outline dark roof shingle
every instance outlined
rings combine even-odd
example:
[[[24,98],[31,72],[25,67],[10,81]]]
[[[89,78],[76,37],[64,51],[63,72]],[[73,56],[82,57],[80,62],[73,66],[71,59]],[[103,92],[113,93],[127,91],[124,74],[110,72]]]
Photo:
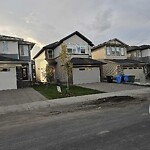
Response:
[[[113,60],[109,59],[109,61],[112,61],[119,64],[145,64],[145,63],[137,60],[129,59],[111,59]]]
[[[95,66],[96,65],[97,66],[105,64],[106,63],[104,63],[100,61],[95,60],[90,58],[72,58],[71,61],[72,64],[75,65],[94,65]]]

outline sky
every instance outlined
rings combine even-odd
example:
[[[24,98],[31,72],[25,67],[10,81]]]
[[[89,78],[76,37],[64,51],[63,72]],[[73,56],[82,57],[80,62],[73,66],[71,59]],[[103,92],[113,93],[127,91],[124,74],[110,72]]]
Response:
[[[150,29],[150,0],[0,0],[0,34],[3,35],[16,36],[32,42],[37,43],[32,52],[34,56],[43,46],[44,46],[53,42],[57,41],[75,31],[79,31],[81,33],[89,39],[96,45],[104,42],[114,38],[118,38],[125,43],[131,45],[135,45],[150,44],[150,35],[149,37]]]

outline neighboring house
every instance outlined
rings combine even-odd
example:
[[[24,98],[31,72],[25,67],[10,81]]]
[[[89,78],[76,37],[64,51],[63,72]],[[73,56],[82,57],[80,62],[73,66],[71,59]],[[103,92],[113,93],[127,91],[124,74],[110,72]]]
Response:
[[[132,46],[128,47],[127,51],[128,55],[129,60],[130,59],[142,61],[146,63],[145,72],[146,75],[149,79],[150,77],[150,45],[143,45],[139,46]]]
[[[140,61],[127,59],[127,49],[128,45],[119,40],[115,38],[116,39],[113,39],[98,45],[93,48],[92,49],[92,58],[98,60],[103,60],[103,61],[108,64],[103,65],[103,77],[106,78],[106,76],[110,76],[110,75],[114,76],[118,74],[122,74],[135,75],[135,78],[138,79],[140,78],[140,74],[143,74],[143,67],[145,64],[141,62]]]
[[[36,73],[37,81],[42,82],[46,82],[46,76],[45,78],[46,72],[46,66],[49,65],[53,70],[54,75],[53,79],[54,81],[59,80],[62,82],[66,82],[66,76],[64,76],[64,74],[61,69],[61,64],[59,55],[62,49],[61,48],[61,44],[65,44],[67,47],[68,54],[71,55],[71,61],[73,65],[72,71],[72,75],[71,80],[72,84],[90,83],[95,82],[100,82],[100,76],[101,72],[100,70],[101,66],[103,63],[102,62],[91,59],[91,48],[93,47],[93,43],[88,39],[80,33],[77,31],[54,43],[48,45],[42,48],[33,59],[35,59]]]
[[[30,52],[34,45],[34,43],[28,42],[20,38],[12,37],[8,36],[0,35],[0,90],[15,89],[29,85],[30,81],[32,81],[32,66]]]

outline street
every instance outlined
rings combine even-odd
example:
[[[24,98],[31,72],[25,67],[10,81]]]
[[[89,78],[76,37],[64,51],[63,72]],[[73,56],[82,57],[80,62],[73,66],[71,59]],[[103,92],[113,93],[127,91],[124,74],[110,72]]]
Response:
[[[12,114],[4,116],[0,116],[1,120],[0,125],[0,150],[51,150],[101,150],[99,149],[108,150],[146,150],[150,150],[150,145],[149,141],[150,137],[150,128],[149,101],[145,101],[137,104],[132,104],[120,107],[111,107],[99,109],[97,108],[89,110],[83,110],[70,113],[59,114],[57,115],[49,114],[47,110],[39,112],[31,112],[19,114]]]

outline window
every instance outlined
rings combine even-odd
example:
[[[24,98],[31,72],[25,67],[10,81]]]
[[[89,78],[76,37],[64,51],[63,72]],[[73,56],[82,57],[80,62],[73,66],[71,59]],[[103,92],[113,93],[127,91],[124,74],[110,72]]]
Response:
[[[18,46],[20,47],[20,56],[29,56],[29,50],[28,45],[22,45]]]
[[[76,51],[76,48],[74,46],[73,48],[73,52],[75,55]]]
[[[86,69],[84,68],[79,68],[79,71],[84,71]]]
[[[125,55],[125,51],[124,48],[121,48],[121,56],[124,56]]]
[[[77,46],[77,50],[80,55],[81,51],[80,46]]]
[[[85,54],[85,47],[83,46],[81,46],[81,54]]]
[[[67,48],[68,53],[71,54],[72,54],[72,48]]]
[[[22,79],[24,80],[28,80],[28,71],[26,66],[25,65],[22,69]]]
[[[110,53],[110,47],[106,47],[106,53],[109,57]]]
[[[115,47],[111,47],[111,51],[113,56],[115,55]]]
[[[53,51],[52,50],[48,50],[48,58],[51,59],[53,58]]]
[[[0,72],[9,72],[10,70],[10,68],[0,68]]]
[[[116,55],[119,56],[120,56],[121,50],[121,48],[120,47],[116,47]]]
[[[20,45],[20,55],[23,56],[24,56],[24,49],[23,45]]]
[[[3,41],[3,51],[8,51],[8,42],[7,41]]]
[[[138,50],[137,53],[137,57],[142,57],[141,51]]]

